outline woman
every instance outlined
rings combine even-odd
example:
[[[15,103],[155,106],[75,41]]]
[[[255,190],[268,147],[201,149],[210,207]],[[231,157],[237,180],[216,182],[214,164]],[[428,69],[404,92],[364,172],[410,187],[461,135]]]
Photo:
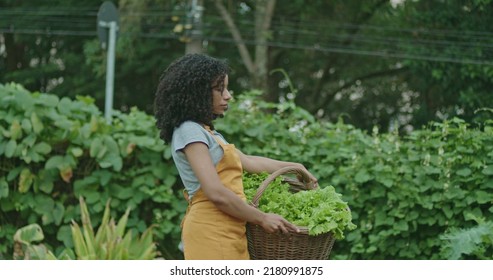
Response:
[[[254,174],[265,171],[271,173],[281,168],[294,165],[304,168],[301,164],[275,160],[263,157],[246,155],[227,142],[214,128],[213,120],[224,115],[228,108],[228,103],[232,97],[228,89],[228,65],[219,60],[202,54],[189,54],[178,59],[167,68],[160,79],[155,98],[155,114],[161,138],[167,143],[171,144],[173,158],[186,190],[185,195],[189,203],[188,209],[182,223],[182,237],[185,259],[249,259],[246,236],[245,223],[248,222],[262,226],[266,231],[271,233],[279,231],[284,233],[298,231],[296,227],[280,216],[272,213],[264,213],[246,202],[242,182],[243,169]],[[309,176],[316,182],[315,177]]]

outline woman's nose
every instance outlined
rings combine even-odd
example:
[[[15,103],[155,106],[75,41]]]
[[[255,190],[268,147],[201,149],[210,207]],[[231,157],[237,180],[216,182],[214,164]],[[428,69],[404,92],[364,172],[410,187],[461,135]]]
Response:
[[[227,89],[225,89],[224,93],[223,91],[223,95],[222,97],[227,100],[231,99],[232,97],[232,92],[231,92]]]

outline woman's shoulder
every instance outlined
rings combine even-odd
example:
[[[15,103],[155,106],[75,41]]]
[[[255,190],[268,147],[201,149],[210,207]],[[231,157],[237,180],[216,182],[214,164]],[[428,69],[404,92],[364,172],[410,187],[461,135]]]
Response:
[[[182,123],[175,129],[175,131],[178,130],[184,131],[195,130],[205,131],[205,128],[200,124],[196,122],[192,121],[186,121]]]
[[[198,123],[191,121],[186,121],[176,128],[173,133],[172,142],[179,147],[183,147],[189,143],[194,142],[203,142],[209,144],[210,140],[210,136],[204,127]]]

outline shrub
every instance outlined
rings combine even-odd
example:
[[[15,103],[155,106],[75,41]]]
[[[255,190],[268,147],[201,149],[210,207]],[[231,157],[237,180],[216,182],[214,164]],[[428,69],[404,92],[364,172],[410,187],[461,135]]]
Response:
[[[377,128],[370,134],[341,122],[331,123],[318,120],[290,101],[274,104],[261,101],[258,92],[252,91],[238,95],[226,118],[218,120],[216,128],[245,153],[302,163],[319,178],[320,185],[332,185],[349,205],[356,229],[347,234],[346,238],[335,243],[331,256],[340,259],[442,259],[447,257],[440,249],[445,241],[439,237],[453,228],[473,228],[477,224],[471,217],[492,221],[493,207],[493,122],[488,121],[476,129],[457,118],[429,125],[406,135],[379,132]],[[85,197],[90,212],[98,219],[102,217],[106,201],[111,197],[111,208],[115,215],[123,215],[128,207],[132,208],[127,225],[140,233],[155,223],[156,240],[164,258],[175,259],[183,257],[177,248],[180,237],[180,221],[187,205],[181,195],[181,186],[169,150],[158,137],[153,118],[135,109],[126,114],[116,112],[112,126],[106,124],[90,97],[79,97],[75,100],[38,93],[30,93],[17,84],[0,86],[0,252],[5,259],[13,249],[12,237],[18,227],[37,222],[43,227],[46,241],[57,255],[66,247],[73,248],[68,221],[79,221],[78,196]]]
[[[73,220],[80,222],[79,196],[85,197],[89,210],[96,219],[101,219],[106,203],[111,197],[111,208],[114,215],[123,215],[128,208],[132,209],[128,219],[128,227],[140,233],[152,224],[156,224],[155,232],[159,249],[165,258],[179,254],[177,247],[180,237],[178,225],[186,206],[177,185],[177,172],[171,160],[169,148],[157,137],[158,133],[152,117],[133,109],[127,114],[117,112],[111,125],[107,124],[90,97],[78,97],[74,100],[41,93],[30,93],[17,84],[0,85],[0,253],[6,259],[13,247],[12,237],[17,229],[31,223],[39,223],[44,231],[46,244],[52,246],[53,252],[58,255],[65,247],[74,248],[68,223]]]

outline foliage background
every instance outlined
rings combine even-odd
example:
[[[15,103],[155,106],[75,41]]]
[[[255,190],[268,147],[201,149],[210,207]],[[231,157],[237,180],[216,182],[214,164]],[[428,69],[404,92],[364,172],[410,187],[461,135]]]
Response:
[[[443,1],[439,0],[396,1],[380,0],[288,1],[260,0],[242,1],[218,0],[196,1],[204,6],[202,24],[191,24],[192,0],[114,0],[120,14],[120,26],[116,56],[115,96],[116,114],[112,125],[105,124],[101,116],[104,100],[106,54],[97,39],[96,22],[100,0],[2,0],[0,8],[0,258],[11,258],[14,231],[28,223],[39,222],[46,234],[46,242],[57,253],[71,245],[69,222],[79,218],[78,195],[84,195],[96,222],[102,214],[106,200],[111,197],[112,216],[121,216],[127,207],[133,208],[127,224],[138,232],[155,223],[159,250],[164,258],[178,258],[179,224],[185,208],[179,181],[167,147],[158,139],[151,113],[156,82],[164,68],[188,49],[193,31],[201,34],[201,52],[229,60],[232,70],[230,79],[237,101],[225,119],[219,120],[218,129],[244,152],[303,163],[325,184],[334,186],[351,206],[357,228],[335,245],[332,257],[343,259],[395,259],[492,258],[493,236],[484,233],[491,229],[493,173],[493,153],[491,121],[493,71],[492,0]],[[242,42],[257,67],[266,66],[268,83],[260,86],[255,82],[260,71],[251,71],[237,48]],[[226,26],[220,4],[231,17],[242,39],[235,40]],[[259,11],[271,4],[275,4],[267,30],[258,28],[264,17]]]
[[[477,129],[459,119],[431,124],[408,135],[381,133],[376,129],[370,134],[342,122],[319,122],[305,110],[291,102],[273,103],[262,101],[257,90],[239,96],[225,118],[216,123],[219,130],[245,153],[301,162],[318,177],[321,185],[333,185],[351,208],[357,229],[347,233],[345,240],[336,242],[331,258],[344,259],[444,259],[441,249],[447,243],[439,237],[452,229],[476,227],[480,220],[491,221],[493,210],[493,131],[490,120]],[[0,258],[11,258],[14,231],[24,225],[39,222],[46,236],[45,242],[58,254],[65,247],[72,247],[68,223],[79,219],[78,196],[84,195],[94,223],[100,220],[107,199],[111,197],[112,216],[121,216],[129,206],[132,210],[127,225],[141,232],[152,224],[157,224],[155,238],[163,258],[178,259],[182,257],[177,248],[179,240],[179,226],[185,207],[181,194],[181,186],[168,149],[159,139],[152,117],[134,108],[128,114],[118,113],[111,126],[107,125],[90,97],[60,98],[50,94],[29,92],[18,84],[0,85]],[[492,243],[484,242],[480,238],[481,252],[468,252],[459,258],[491,258]]]
[[[274,102],[293,97],[287,77],[273,70],[282,68],[298,90],[294,97],[297,104],[318,118],[335,122],[342,116],[347,123],[370,132],[376,124],[381,131],[418,129],[430,121],[442,121],[456,116],[470,123],[482,122],[492,116],[483,112],[475,113],[478,108],[493,108],[491,89],[493,58],[491,48],[493,38],[490,27],[493,23],[493,2],[489,0],[446,1],[438,0],[399,1],[393,0],[332,0],[291,1],[259,0],[242,1],[220,0],[198,1],[204,8],[201,24],[191,24],[192,0],[119,0],[114,2],[120,12],[120,26],[116,56],[115,105],[118,110],[126,113],[134,106],[150,114],[156,82],[163,70],[170,62],[184,53],[193,32],[202,34],[202,52],[229,60],[233,71],[230,79],[233,90],[240,94],[245,90],[260,89],[264,100]],[[103,109],[106,50],[101,49],[96,30],[96,19],[101,0],[25,1],[3,0],[0,5],[0,83],[17,82],[32,91],[50,92],[61,97],[74,97],[78,95],[92,95],[98,108]],[[267,68],[268,84],[261,88],[253,83],[257,71],[249,72],[238,50],[238,41],[233,38],[216,4],[221,3],[233,20],[252,61]],[[275,3],[269,29],[260,35],[257,24],[261,17],[257,12],[269,3]],[[265,58],[257,54],[257,47],[267,46]]]

